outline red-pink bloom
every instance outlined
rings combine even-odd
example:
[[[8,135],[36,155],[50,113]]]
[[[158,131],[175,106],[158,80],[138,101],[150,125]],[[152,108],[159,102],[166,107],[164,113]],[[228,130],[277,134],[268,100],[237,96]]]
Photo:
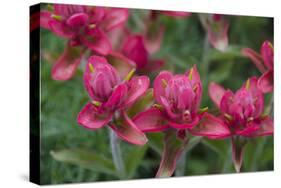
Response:
[[[260,54],[249,48],[243,48],[242,50],[242,54],[250,58],[252,61],[263,75],[259,78],[258,83],[258,87],[261,91],[265,93],[272,92],[273,90],[273,83],[274,65],[274,52],[272,44],[268,41],[264,41],[262,45],[260,50]]]
[[[199,110],[202,94],[202,84],[196,66],[195,66],[183,74],[174,75],[167,71],[162,71],[156,78],[154,82],[154,97],[157,103],[154,107],[140,113],[133,118],[134,123],[144,132],[149,132],[162,131],[171,128],[177,131],[178,137],[180,139],[185,140],[185,133],[188,131],[195,135],[205,136],[212,139],[224,138],[230,135],[229,129],[224,124],[221,120],[208,113],[204,112],[207,110]],[[182,149],[176,150],[177,154],[170,158],[168,148],[170,148],[168,143],[166,143],[159,170],[156,176],[171,176],[175,169],[175,162],[182,151]]]
[[[225,18],[223,15],[215,14],[211,14],[213,15],[206,15],[208,16],[203,15],[199,18],[201,18],[201,22],[206,31],[207,31],[208,39],[212,46],[217,49],[221,51],[225,51],[227,49],[228,45],[228,34],[229,23]]]
[[[216,105],[220,110],[221,114],[221,118],[231,131],[232,138],[233,154],[233,160],[237,171],[240,171],[242,160],[243,151],[245,143],[245,137],[252,137],[269,135],[273,135],[273,122],[271,118],[267,115],[263,115],[264,108],[264,104],[263,93],[257,88],[258,80],[256,77],[252,77],[237,91],[234,94],[231,90],[226,90],[222,87],[212,82],[209,87],[209,94],[211,98]]]
[[[136,35],[129,35],[125,40],[122,46],[121,53],[125,55],[125,56],[133,61],[136,65],[138,70],[141,71],[147,72],[154,71],[160,68],[164,63],[164,61],[160,59],[152,60],[148,51],[145,45],[145,40],[143,36],[138,34],[134,34]]]
[[[133,144],[144,145],[147,141],[146,136],[141,132],[127,115],[125,110],[141,96],[145,93],[149,86],[149,78],[145,76],[138,76],[132,77],[134,69],[128,73],[126,77],[122,77],[113,66],[109,64],[105,58],[97,56],[91,56],[85,70],[84,77],[84,85],[92,101],[86,104],[86,106],[82,109],[78,115],[77,120],[79,124],[86,128],[94,130],[103,127],[107,125],[111,127],[119,137]]]
[[[101,7],[95,7],[75,5],[54,4],[53,11],[42,10],[40,13],[40,26],[51,31],[60,37],[68,39],[68,42],[66,47],[69,51],[71,48],[80,47],[82,52],[86,49],[89,49],[94,52],[103,55],[109,54],[111,50],[111,44],[106,34],[106,32],[111,30],[125,23],[128,17],[128,9],[108,9]],[[56,63],[52,71],[52,77],[57,80],[69,80],[74,73],[79,62],[83,54],[80,53],[68,54],[66,50],[63,56]],[[68,61],[64,59],[73,59],[73,61]],[[67,57],[71,55],[71,58]]]

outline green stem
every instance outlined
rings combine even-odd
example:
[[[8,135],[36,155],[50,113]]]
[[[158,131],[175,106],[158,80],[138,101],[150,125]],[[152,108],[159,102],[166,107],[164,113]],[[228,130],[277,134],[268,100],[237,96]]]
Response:
[[[177,167],[175,173],[176,176],[184,176],[185,171],[186,161],[187,151],[183,151],[183,152],[179,159],[177,163]]]
[[[120,145],[120,141],[118,137],[116,135],[113,130],[110,129],[110,144],[112,155],[113,161],[116,169],[121,180],[124,176],[125,178],[125,173],[124,162],[122,156]]]

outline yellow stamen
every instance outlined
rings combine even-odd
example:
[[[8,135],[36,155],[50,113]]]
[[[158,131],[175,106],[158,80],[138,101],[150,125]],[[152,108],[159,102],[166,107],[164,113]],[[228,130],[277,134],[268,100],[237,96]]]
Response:
[[[246,120],[249,122],[253,121],[255,119],[252,117],[250,117]]]
[[[96,27],[96,24],[89,24],[89,28],[92,29]]]
[[[92,104],[97,107],[101,106],[101,102],[97,101],[92,101]]]
[[[161,79],[162,85],[165,89],[168,85],[167,81],[165,79]]]
[[[207,111],[208,111],[208,107],[206,107],[201,109],[200,108],[199,113],[203,113]]]
[[[193,75],[193,68],[191,68],[188,76],[190,81],[191,79],[192,81]]]
[[[124,80],[127,81],[129,81],[132,77],[134,74],[136,70],[134,67],[127,75]]]
[[[58,21],[62,21],[62,16],[53,14],[50,16]]]
[[[248,91],[250,87],[250,80],[249,78],[246,82],[246,85],[245,87]]]
[[[230,121],[233,120],[233,117],[230,115],[226,113],[225,112],[224,117]]]
[[[89,68],[91,73],[93,73],[95,69],[94,68],[92,64],[90,62],[89,64]]]
[[[268,42],[270,48],[273,49],[273,46],[271,42]]]
[[[157,104],[153,104],[154,109],[155,108],[162,109],[163,107],[161,105]]]

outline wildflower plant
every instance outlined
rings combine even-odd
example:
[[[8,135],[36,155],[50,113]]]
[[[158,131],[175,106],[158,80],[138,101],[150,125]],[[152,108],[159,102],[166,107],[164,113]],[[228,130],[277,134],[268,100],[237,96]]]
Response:
[[[261,46],[259,53],[254,50],[255,44],[253,36],[246,37],[249,41],[243,43],[235,32],[240,29],[245,36],[249,35],[236,17],[216,14],[199,14],[184,12],[148,10],[132,10],[120,8],[110,8],[89,6],[56,4],[44,6],[40,13],[40,25],[49,36],[64,42],[61,49],[62,54],[58,55],[48,47],[43,47],[42,58],[50,63],[44,67],[52,65],[43,75],[54,88],[54,97],[67,90],[62,99],[55,102],[48,98],[43,91],[44,109],[61,106],[66,99],[69,105],[55,115],[65,115],[65,122],[69,122],[65,131],[59,134],[77,141],[67,149],[61,150],[60,143],[49,150],[53,159],[66,163],[70,163],[93,172],[95,180],[110,179],[124,179],[148,177],[166,177],[209,173],[254,171],[260,169],[271,169],[272,155],[267,156],[268,160],[263,165],[259,165],[263,151],[272,152],[273,118],[273,93],[274,53],[271,33],[262,36],[257,45]],[[61,144],[64,146],[71,142],[67,139]],[[246,67],[250,72],[245,72]],[[58,124],[54,120],[52,124]],[[61,129],[58,125],[55,129]]]

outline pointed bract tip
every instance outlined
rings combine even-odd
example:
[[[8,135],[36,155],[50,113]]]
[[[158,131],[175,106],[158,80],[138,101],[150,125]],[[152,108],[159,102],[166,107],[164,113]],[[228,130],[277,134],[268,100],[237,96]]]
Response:
[[[97,101],[92,101],[92,104],[97,107],[101,106],[101,102]]]
[[[90,62],[89,64],[89,68],[91,73],[93,73],[95,69],[94,68],[92,64]]]
[[[193,72],[194,68],[191,68],[188,76],[190,81],[191,79],[192,81],[193,76]]]
[[[166,88],[168,85],[167,81],[165,79],[161,79],[162,84],[163,88]]]
[[[51,17],[56,20],[58,21],[62,21],[62,16],[53,14],[52,13]]]
[[[250,80],[249,78],[246,82],[246,83],[245,87],[248,91],[250,87]]]

